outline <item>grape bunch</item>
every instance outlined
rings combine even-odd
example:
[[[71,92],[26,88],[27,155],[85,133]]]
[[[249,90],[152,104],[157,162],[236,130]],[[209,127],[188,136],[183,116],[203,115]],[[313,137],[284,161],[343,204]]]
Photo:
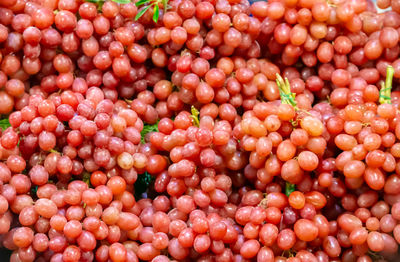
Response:
[[[254,2],[242,0],[0,0],[0,247],[10,251],[10,261],[21,262],[46,261],[56,262],[115,261],[285,262],[352,262],[395,261],[399,260],[400,228],[400,45],[400,0],[314,0],[275,0]]]

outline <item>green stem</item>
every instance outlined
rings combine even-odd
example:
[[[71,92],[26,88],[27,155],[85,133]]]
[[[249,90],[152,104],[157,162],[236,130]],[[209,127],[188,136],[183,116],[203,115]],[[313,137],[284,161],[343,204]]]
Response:
[[[290,88],[290,84],[287,78],[283,79],[281,75],[277,74],[276,75],[276,82],[279,89],[280,95],[281,100],[282,104],[287,104],[291,105],[295,108],[296,112],[298,110],[297,103],[295,100],[295,94],[291,92]]]
[[[164,13],[166,13],[168,8],[168,0],[162,0],[162,2],[164,9]]]
[[[391,104],[391,92],[393,80],[394,73],[394,69],[390,64],[387,68],[386,76],[386,80],[385,81],[382,85],[382,87],[380,91],[379,100],[380,104]]]
[[[199,112],[192,104],[191,109],[191,115],[192,121],[195,126],[199,127]]]
[[[87,172],[84,172],[82,179],[84,183],[85,182],[90,188],[91,186],[90,180],[91,174]]]

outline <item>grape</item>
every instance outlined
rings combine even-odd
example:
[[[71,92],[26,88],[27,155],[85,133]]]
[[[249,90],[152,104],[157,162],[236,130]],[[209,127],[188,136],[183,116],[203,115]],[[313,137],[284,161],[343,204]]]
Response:
[[[40,199],[36,201],[35,206],[35,211],[40,215],[47,218],[50,218],[57,213],[57,207],[53,201],[46,199]]]
[[[24,247],[28,247],[32,242],[34,238],[34,234],[32,230],[30,228],[24,227],[20,227],[14,232],[13,237],[13,241],[15,245],[22,248]]]
[[[371,250],[378,251],[383,250],[384,246],[384,242],[382,236],[379,232],[370,232],[368,235],[367,240],[368,246]]]

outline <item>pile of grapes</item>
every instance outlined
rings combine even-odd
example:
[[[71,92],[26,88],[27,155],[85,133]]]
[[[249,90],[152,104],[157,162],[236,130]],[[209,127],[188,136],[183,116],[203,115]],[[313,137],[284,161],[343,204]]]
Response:
[[[91,262],[181,261],[220,262],[346,262],[399,261],[398,250],[400,242],[400,90],[400,0],[319,0],[272,0],[251,3],[244,0],[0,0],[0,248],[10,251],[10,261]]]

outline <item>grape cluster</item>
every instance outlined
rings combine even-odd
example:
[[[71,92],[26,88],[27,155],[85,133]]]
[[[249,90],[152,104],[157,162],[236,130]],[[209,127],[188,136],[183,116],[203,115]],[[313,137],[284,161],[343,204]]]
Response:
[[[378,0],[376,6],[369,0],[272,0],[251,3],[247,0],[90,0],[0,0],[0,114],[6,116],[0,122],[0,246],[12,251],[10,261],[49,261],[53,262],[116,261],[197,261],[318,262],[339,261],[352,262],[397,261],[400,236],[400,93],[397,89],[400,77],[400,0]]]

